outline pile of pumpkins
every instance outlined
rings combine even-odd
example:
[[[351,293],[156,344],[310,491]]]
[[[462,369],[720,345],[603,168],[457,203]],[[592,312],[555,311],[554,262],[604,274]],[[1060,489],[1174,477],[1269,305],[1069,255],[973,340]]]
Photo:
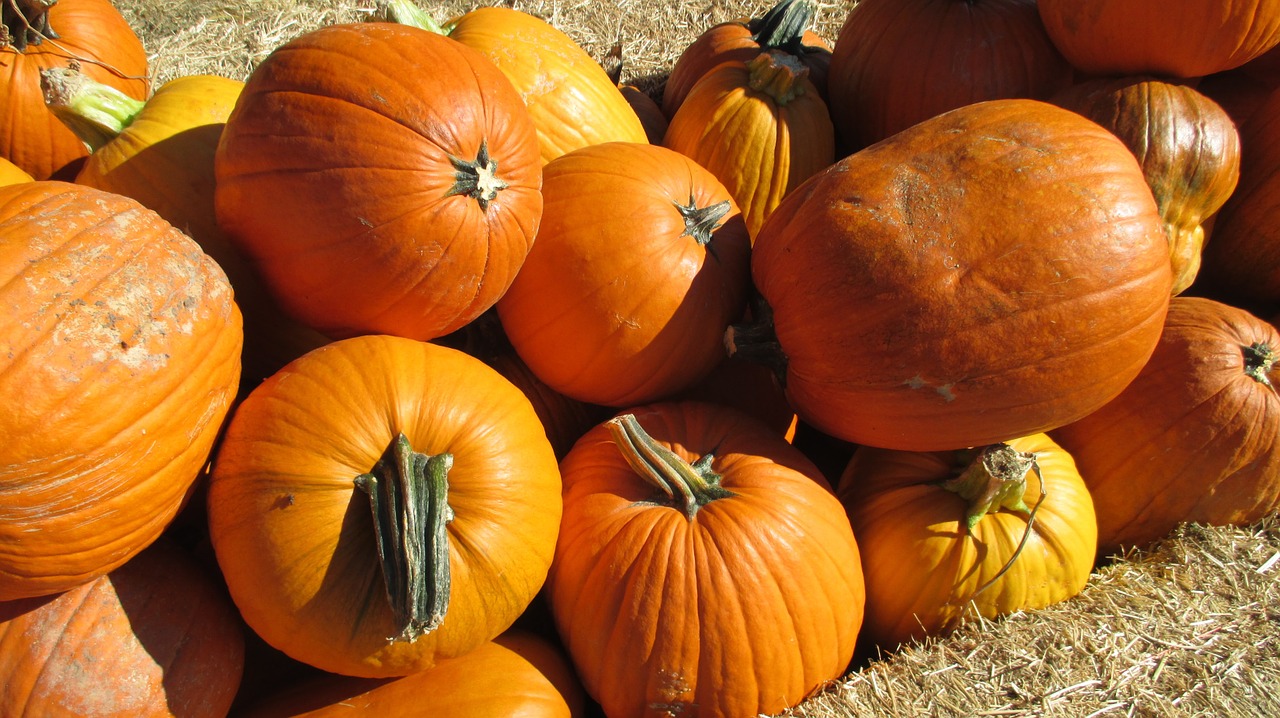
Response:
[[[1077,594],[1100,560],[1159,538],[1184,520],[1232,525],[1280,508],[1280,400],[1274,382],[1280,335],[1280,1],[1124,0],[860,0],[832,44],[812,32],[810,0],[783,0],[760,16],[708,26],[678,58],[658,97],[624,85],[561,30],[522,10],[482,6],[440,25],[410,0],[380,0],[369,20],[309,30],[277,48],[244,80],[188,75],[151,88],[142,44],[108,0],[6,2],[0,84],[0,427],[0,714],[7,716],[473,716],[744,717],[780,712],[850,670],[854,656],[949,632],[962,620],[1042,607]]]

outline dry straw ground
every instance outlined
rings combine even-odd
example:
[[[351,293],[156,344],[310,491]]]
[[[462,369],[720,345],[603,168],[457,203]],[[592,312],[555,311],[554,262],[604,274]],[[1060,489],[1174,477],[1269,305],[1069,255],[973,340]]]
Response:
[[[845,718],[851,716],[1216,716],[1280,716],[1280,519],[1274,516],[1255,525],[1236,528],[1184,527],[1162,542],[1099,567],[1081,596],[1048,609],[965,626],[952,636],[856,663],[852,672],[786,715],[809,718]],[[243,79],[276,45],[323,24],[368,19],[373,0],[116,0],[148,48],[155,83],[188,74],[207,73]],[[610,4],[588,0],[507,3],[549,20],[600,60],[614,43],[622,43],[625,81],[657,93],[676,56],[698,33],[715,22],[762,13],[770,2],[731,0],[616,0]],[[819,3],[814,29],[832,43],[852,1]],[[452,0],[425,6],[441,21],[472,7]]]

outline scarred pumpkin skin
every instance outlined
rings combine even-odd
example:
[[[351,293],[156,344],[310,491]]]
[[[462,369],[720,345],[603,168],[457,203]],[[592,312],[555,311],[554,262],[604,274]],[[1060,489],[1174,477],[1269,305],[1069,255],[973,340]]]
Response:
[[[1280,0],[1105,0],[1037,0],[1038,11],[1053,42],[1074,66],[1088,75],[1127,75],[1146,74],[1186,78],[1200,77],[1240,66],[1280,43]]]
[[[209,536],[232,597],[248,624],[267,642],[294,659],[329,672],[362,677],[387,677],[411,674],[474,649],[505,631],[535,598],[549,570],[561,516],[560,477],[553,449],[531,404],[521,391],[478,359],[448,347],[391,336],[369,335],[336,341],[305,354],[259,385],[236,409],[214,463],[208,492]],[[448,503],[442,554],[424,553],[412,562],[432,575],[446,565],[451,579],[440,621],[435,627],[407,626],[389,597],[388,571],[380,566],[381,544],[364,475],[373,474],[381,486],[394,483],[378,465],[402,434],[412,452],[451,458],[446,490],[435,495]],[[409,486],[422,487],[430,476],[408,480]]]
[[[626,412],[652,441],[716,487],[693,488],[687,504],[677,489],[669,496],[645,479],[629,461],[639,455],[616,438],[607,421],[586,434],[563,461],[565,511],[547,596],[559,633],[589,694],[614,718],[691,714],[709,718],[779,713],[846,670],[862,620],[863,585],[856,541],[843,510],[815,466],[771,428],[736,410],[684,400],[650,405]]]
[[[529,114],[509,81],[488,59],[453,39],[397,23],[365,22],[322,27],[280,46],[254,70],[224,128],[215,157],[215,207],[218,224],[255,263],[283,307],[292,316],[334,339],[371,332],[426,340],[452,332],[483,313],[505,292],[531,247],[542,212],[541,169],[537,139]]]
[[[238,385],[242,339],[241,316],[224,273],[191,239],[130,198],[55,180],[0,186],[0,392],[6,410],[0,412],[0,496],[0,600],[45,595],[73,588],[115,569],[156,539],[178,512],[208,458]]]
[[[1076,111],[1115,133],[1135,154],[1150,185],[1168,232],[1175,279],[1172,291],[1177,295],[1191,285],[1199,271],[1201,252],[1206,240],[1205,222],[1219,210],[1236,188],[1240,170],[1240,139],[1235,123],[1222,107],[1192,87],[1148,77],[1100,78],[1080,83],[1049,99],[1055,104]]]
[[[734,348],[774,361],[798,416],[831,436],[860,444],[907,450],[943,450],[990,444],[1057,427],[1081,417],[1113,398],[1135,377],[1155,347],[1168,305],[1171,279],[1168,243],[1152,194],[1132,154],[1113,134],[1077,114],[1042,102],[1018,99],[977,103],[933,118],[836,163],[789,194],[763,227],[752,252],[752,276],[772,319],[772,332],[753,338],[749,326],[729,337]]]
[[[1275,386],[1280,377],[1274,363],[1280,350],[1280,336],[1273,325],[1241,309],[1205,298],[1181,296],[1172,299],[1162,338],[1149,362],[1126,390],[1098,411],[1052,432],[1055,439],[1074,456],[1095,501],[1099,526],[1099,550],[1103,555],[1161,539],[1182,521],[1216,525],[1245,524],[1280,508],[1280,397]]]
[[[1033,454],[1039,471],[1030,468],[1017,495],[1026,509],[1001,508],[979,513],[971,529],[966,526],[970,501],[943,485],[975,462],[974,451],[912,452],[859,447],[840,478],[838,491],[858,539],[868,593],[863,635],[869,643],[891,650],[908,641],[946,635],[963,621],[1043,608],[1076,595],[1086,584],[1094,565],[1098,529],[1092,499],[1071,455],[1042,433],[1006,442],[1015,451]]]
[[[244,664],[244,628],[219,583],[193,558],[163,538],[109,574],[54,596],[0,603],[0,716],[92,716],[104,718],[222,718],[226,716],[240,685]]]
[[[6,119],[0,126],[0,154],[37,179],[47,179],[89,153],[78,137],[45,110],[39,74],[43,68],[66,66],[72,59],[78,60],[83,71],[97,81],[106,83],[137,99],[144,99],[150,92],[147,55],[138,37],[125,19],[109,0],[57,0],[47,11],[48,26],[59,36],[55,41],[26,42],[20,50],[16,43],[27,23],[11,13],[14,3],[4,2],[3,18],[8,30],[8,41],[0,49],[0,116]],[[41,4],[18,2],[17,6]]]

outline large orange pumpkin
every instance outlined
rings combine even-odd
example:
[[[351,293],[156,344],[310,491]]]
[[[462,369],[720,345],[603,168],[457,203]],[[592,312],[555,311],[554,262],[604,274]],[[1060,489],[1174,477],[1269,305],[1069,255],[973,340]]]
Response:
[[[1153,196],[1132,153],[1112,133],[1073,112],[1034,100],[1012,99],[972,104],[928,120],[834,164],[791,193],[765,223],[752,250],[752,274],[763,301],[754,324],[731,331],[732,347],[775,364],[797,415],[823,432],[855,443],[908,450],[945,450],[990,444],[1053,428],[1084,416],[1117,395],[1139,372],[1158,340],[1172,287],[1168,242]]]
[[[237,389],[242,341],[241,317],[225,275],[195,242],[134,200],[92,188],[55,181],[40,181],[0,187],[0,392],[4,407],[0,418],[0,590],[0,600],[49,594],[77,586],[115,569],[156,539],[178,512],[206,462]]]
[[[65,66],[74,61],[93,79],[110,85],[139,100],[150,94],[147,53],[132,28],[109,0],[62,0],[38,2],[7,0],[0,4],[0,17],[4,30],[0,44],[0,118],[0,154],[37,179],[47,179],[89,153],[79,138],[45,110],[40,83],[40,70]]]
[[[816,467],[771,428],[736,410],[689,401],[655,404],[629,411],[589,431],[563,460],[564,517],[547,593],[556,625],[584,685],[611,718],[690,714],[710,718],[778,713],[846,670],[862,620],[864,589],[857,544],[844,511]]]
[[[510,82],[486,57],[448,37],[400,24],[363,22],[323,27],[284,43],[255,68],[225,125],[215,157],[215,206],[218,223],[256,264],[288,313],[333,338],[365,333],[385,333],[427,340],[456,330],[492,306],[514,278],[533,242],[542,210],[541,169],[537,139],[529,114]]]
[[[303,355],[254,389],[234,413],[215,461],[208,492],[210,539],[232,596],[248,624],[267,642],[297,660],[333,673],[367,677],[406,675],[471,651],[506,630],[538,594],[550,565],[561,513],[560,477],[553,449],[527,397],[482,361],[454,349],[399,337],[369,335],[337,341]]]
[[[113,572],[55,596],[0,602],[0,716],[93,716],[101,718],[225,718],[240,685],[244,663],[244,627],[219,582],[190,556],[162,538]]]
[[[1099,549],[1103,554],[1161,539],[1181,521],[1223,525],[1248,523],[1280,508],[1280,394],[1277,390],[1280,337],[1273,325],[1239,308],[1204,298],[1180,296],[1172,300],[1160,343],[1142,372],[1122,394],[1099,410],[1051,433],[1058,442],[1072,453],[1095,500],[1099,530]]]

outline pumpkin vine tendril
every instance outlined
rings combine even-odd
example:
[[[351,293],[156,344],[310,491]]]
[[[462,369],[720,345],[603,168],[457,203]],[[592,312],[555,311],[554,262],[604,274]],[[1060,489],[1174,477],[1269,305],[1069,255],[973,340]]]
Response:
[[[500,191],[508,187],[508,183],[497,177],[498,165],[496,160],[490,157],[486,141],[482,139],[476,160],[467,160],[450,155],[449,159],[455,170],[455,183],[445,196],[465,195],[475,199],[482,210],[487,210],[490,202],[496,198]]]
[[[661,491],[676,506],[681,509],[691,522],[699,509],[714,500],[735,495],[720,485],[722,477],[710,469],[715,456],[706,453],[691,465],[672,451],[654,440],[640,425],[634,414],[629,413],[613,417],[606,424],[618,448],[632,469],[646,481]]]

